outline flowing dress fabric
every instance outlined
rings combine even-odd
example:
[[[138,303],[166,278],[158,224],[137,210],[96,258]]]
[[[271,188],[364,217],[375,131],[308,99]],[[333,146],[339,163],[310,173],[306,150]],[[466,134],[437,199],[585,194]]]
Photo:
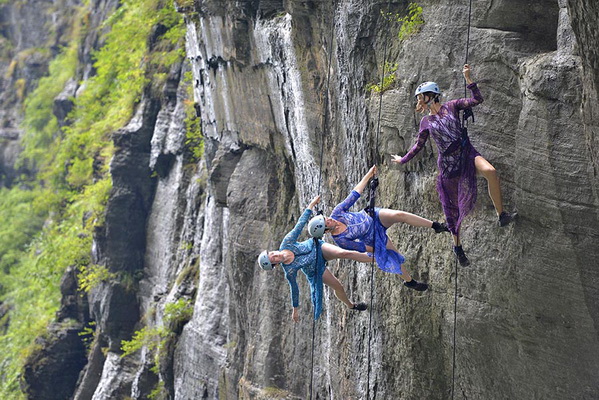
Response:
[[[374,256],[378,267],[382,270],[389,273],[402,274],[401,265],[405,262],[405,258],[399,253],[391,249],[386,248],[388,237],[386,233],[387,228],[382,225],[379,218],[379,208],[375,209],[375,215],[374,220],[366,211],[354,212],[348,212],[352,205],[359,199],[360,195],[357,191],[352,191],[346,199],[335,207],[330,217],[346,225],[347,229],[340,234],[332,236],[336,244],[344,249],[353,250],[360,252],[366,252],[366,246],[370,246],[374,248]]]
[[[438,148],[438,166],[437,189],[446,219],[447,225],[452,234],[457,235],[463,220],[473,209],[477,198],[477,189],[475,159],[480,154],[471,144],[466,131],[462,131],[460,120],[459,111],[483,103],[483,98],[476,84],[472,83],[468,87],[472,93],[472,98],[457,99],[443,104],[437,114],[423,117],[421,121],[417,141],[407,154],[402,159],[400,163],[404,164],[411,160],[424,146],[430,134]]]
[[[290,287],[291,293],[291,298],[293,307],[299,307],[299,290],[296,279],[299,269],[303,272],[309,283],[314,314],[314,320],[318,319],[322,311],[322,304],[323,282],[322,277],[326,267],[326,262],[322,253],[322,240],[309,239],[302,242],[297,241],[304,227],[309,220],[312,214],[312,210],[306,209],[301,216],[292,231],[287,234],[280,245],[279,250],[290,250],[295,256],[294,261],[289,264],[281,264]]]

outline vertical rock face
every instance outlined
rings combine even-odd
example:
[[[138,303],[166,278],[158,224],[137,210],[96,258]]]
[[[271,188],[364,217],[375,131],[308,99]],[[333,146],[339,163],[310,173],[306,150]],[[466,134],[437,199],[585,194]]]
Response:
[[[194,317],[185,329],[175,357],[176,398],[264,398],[273,393],[290,398],[307,396],[310,379],[311,330],[306,286],[301,286],[303,321],[298,326],[290,324],[287,288],[280,270],[269,274],[255,268],[255,257],[262,248],[274,248],[312,196],[317,195],[324,110],[329,106],[322,175],[326,211],[343,198],[376,156],[381,158],[380,206],[407,210],[435,219],[443,218],[435,191],[435,150],[429,145],[412,163],[400,168],[390,164],[388,154],[405,152],[414,140],[411,95],[420,81],[437,80],[449,99],[463,96],[461,69],[465,54],[469,5],[443,1],[423,5],[425,23],[420,32],[401,42],[395,38],[399,26],[381,17],[385,4],[343,1],[336,5],[314,2],[202,2],[197,15],[188,15],[188,50],[206,138],[206,161],[209,169],[208,200],[202,246],[200,284]],[[597,73],[592,23],[598,19],[593,5],[552,1],[526,3],[507,1],[474,2],[468,59],[485,98],[470,129],[473,144],[500,172],[506,207],[520,211],[518,223],[499,230],[483,181],[477,208],[463,226],[463,243],[474,264],[458,273],[455,385],[457,398],[591,398],[597,390],[598,352],[596,321],[597,279],[593,260],[597,255],[597,190],[594,105]],[[420,295],[400,289],[398,278],[375,271],[372,329],[366,315],[349,314],[332,295],[326,294],[326,312],[316,326],[314,390],[324,398],[447,398],[452,385],[453,310],[455,274],[449,238],[401,225],[389,231],[392,239],[407,257],[409,268],[432,285],[430,291]],[[370,300],[368,267],[344,262],[329,265],[355,299]],[[364,90],[367,84],[378,81],[385,40],[389,46],[388,62],[397,63],[396,84],[382,96],[380,139],[376,142],[379,97]],[[330,86],[326,84],[329,50],[332,54]],[[405,13],[404,4],[392,4],[391,13]],[[369,383],[366,362],[369,350],[371,368]]]
[[[597,20],[599,8],[593,0],[473,1],[468,60],[485,99],[469,129],[474,146],[499,170],[507,208],[520,211],[516,223],[499,230],[484,180],[480,182],[478,206],[463,224],[462,240],[473,265],[456,273],[450,238],[421,228],[398,225],[388,231],[416,278],[428,281],[431,290],[419,294],[403,288],[398,277],[375,270],[371,293],[371,266],[347,262],[330,262],[328,267],[341,281],[352,299],[370,302],[372,315],[351,313],[326,289],[323,313],[312,332],[308,285],[300,277],[301,323],[291,323],[288,287],[280,267],[268,273],[256,267],[255,258],[262,249],[276,249],[313,195],[322,194],[325,213],[342,200],[374,161],[380,160],[379,206],[409,211],[439,221],[443,216],[435,190],[436,150],[430,144],[409,164],[399,167],[391,163],[389,154],[404,154],[415,140],[412,92],[421,81],[434,80],[442,87],[445,101],[464,95],[461,73],[467,41],[468,4],[442,0],[422,3],[424,22],[421,31],[402,41],[396,38],[400,25],[384,13],[405,16],[407,2],[386,2],[342,0],[336,2],[207,0],[179,3],[186,16],[188,65],[174,65],[160,100],[147,91],[133,120],[114,135],[117,150],[111,165],[114,189],[107,208],[106,227],[95,236],[94,261],[132,276],[139,285],[105,284],[89,295],[89,317],[66,290],[60,319],[96,320],[96,340],[78,381],[70,379],[61,390],[76,399],[147,398],[160,378],[166,397],[177,399],[251,399],[311,397],[343,399],[447,399],[455,382],[455,399],[593,399],[599,391],[599,278],[596,266],[599,255],[599,197],[597,128],[599,75]],[[173,331],[163,363],[154,370],[151,350],[121,359],[121,342],[142,326],[161,327],[167,319],[166,306],[180,299],[193,300],[193,317]],[[200,162],[189,155],[184,121],[188,84],[192,89],[202,123],[204,154]],[[397,65],[394,85],[380,96],[365,87],[378,82],[384,61]],[[73,339],[67,335],[45,349],[49,367],[32,372],[27,381],[56,374],[54,349]],[[80,57],[82,78],[92,74],[90,50],[98,46],[99,32],[91,29]],[[117,2],[97,1],[89,22],[97,28]],[[56,102],[66,101],[77,85],[71,82]],[[41,382],[28,393],[45,393],[49,382]],[[181,79],[189,70],[191,81]]]

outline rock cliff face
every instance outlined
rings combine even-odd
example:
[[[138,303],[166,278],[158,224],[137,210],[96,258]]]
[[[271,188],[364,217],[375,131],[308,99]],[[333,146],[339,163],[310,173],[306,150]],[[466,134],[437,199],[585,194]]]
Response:
[[[0,185],[9,187],[17,175],[27,171],[15,171],[15,163],[20,150],[19,141],[22,135],[23,101],[29,92],[36,87],[39,78],[47,74],[48,62],[60,52],[60,47],[66,45],[72,33],[73,22],[72,17],[81,2],[76,0],[36,1],[21,0],[0,3],[0,175]]]
[[[161,100],[147,91],[132,122],[114,134],[117,151],[111,166],[114,188],[108,205],[105,228],[96,234],[94,259],[114,271],[125,271],[139,280],[139,284],[106,283],[89,294],[89,315],[65,299],[62,311],[97,321],[96,341],[76,382],[62,389],[66,398],[87,399],[147,398],[160,380],[163,395],[175,399],[225,399],[308,398],[313,377],[313,398],[348,399],[448,399],[455,382],[455,399],[594,399],[599,391],[599,246],[598,116],[599,64],[598,4],[594,0],[473,1],[469,61],[485,99],[469,129],[474,146],[499,170],[506,205],[521,214],[515,224],[499,230],[484,181],[480,182],[477,208],[463,225],[463,241],[473,265],[456,273],[450,238],[421,228],[398,226],[388,231],[415,276],[429,282],[431,290],[419,294],[403,288],[398,277],[375,270],[372,283],[370,265],[334,261],[327,266],[340,279],[353,300],[371,301],[372,315],[351,313],[326,289],[323,313],[313,332],[307,282],[300,278],[302,322],[291,323],[288,287],[280,269],[267,273],[256,267],[255,258],[262,248],[274,249],[313,196],[322,192],[325,213],[342,200],[373,162],[380,160],[379,206],[405,210],[439,221],[443,216],[435,190],[436,150],[430,144],[407,166],[391,164],[389,154],[404,154],[415,140],[412,93],[419,82],[434,79],[444,90],[446,100],[464,96],[461,69],[465,56],[469,4],[443,0],[422,1],[424,24],[420,32],[402,41],[396,38],[400,25],[384,14],[405,15],[408,1],[260,1],[206,0],[178,3],[187,20],[187,64],[173,66]],[[121,342],[143,327],[168,325],[166,307],[182,299],[193,302],[193,315],[173,327],[157,370],[150,348],[121,359]],[[204,158],[197,163],[186,150],[184,107],[188,85],[192,85],[204,137]],[[397,65],[395,84],[381,98],[365,88],[378,82],[384,61]],[[46,398],[48,387],[37,390],[32,381],[56,374],[62,361],[48,356],[47,374],[27,375],[31,398]],[[94,23],[99,25],[116,3],[95,1]],[[93,73],[88,55],[82,54],[81,77]],[[322,140],[324,144],[321,191],[319,163]],[[90,32],[88,50],[97,46],[98,37]],[[189,83],[181,78],[189,69],[194,79]],[[454,328],[454,297],[457,301],[457,324]],[[310,356],[314,342],[314,367]]]
[[[275,2],[220,3],[203,1],[198,17],[189,17],[188,53],[196,81],[196,99],[200,101],[210,176],[207,192],[226,216],[212,235],[214,252],[226,250],[216,272],[210,272],[212,288],[223,285],[229,290],[223,306],[223,292],[199,288],[193,321],[185,328],[177,359],[182,363],[178,397],[266,398],[277,387],[281,396],[307,398],[310,379],[311,328],[308,302],[304,295],[302,324],[290,324],[285,282],[280,271],[268,274],[256,269],[254,258],[260,248],[273,247],[298,216],[303,205],[317,193],[319,149],[326,106],[331,116],[324,137],[323,193],[326,211],[342,199],[374,159],[381,157],[380,206],[404,209],[439,220],[442,216],[435,191],[435,150],[430,146],[404,169],[390,165],[388,153],[404,153],[414,140],[411,95],[418,82],[436,79],[450,99],[464,95],[460,71],[465,55],[468,5],[442,1],[425,3],[423,31],[400,43],[395,37],[398,27],[381,16],[387,5],[371,2],[306,3],[294,1],[283,4]],[[595,141],[596,52],[582,49],[597,42],[589,21],[597,18],[596,5],[550,1],[524,4],[508,1],[474,2],[469,59],[486,100],[476,111],[476,122],[470,129],[473,143],[500,172],[506,204],[522,215],[516,224],[499,231],[482,181],[477,209],[466,221],[462,237],[474,266],[459,271],[457,308],[455,389],[457,398],[592,398],[597,392],[597,275],[597,185]],[[316,325],[314,395],[325,398],[448,398],[452,386],[453,310],[455,274],[449,239],[401,225],[390,232],[415,274],[431,283],[431,291],[420,295],[402,290],[396,277],[375,272],[372,330],[367,315],[350,314],[328,293],[325,316]],[[367,84],[378,80],[385,42],[389,41],[389,61],[397,64],[397,85],[382,96],[380,141],[375,142],[379,98],[364,91]],[[355,299],[370,300],[368,266],[343,263],[329,265]],[[328,51],[332,51],[331,86],[326,85]],[[391,13],[404,13],[406,4],[391,2]],[[225,310],[229,322],[219,318],[215,325],[214,312]],[[369,348],[371,369],[368,383],[367,361]],[[200,282],[207,278],[200,264]],[[187,364],[194,372],[184,375]],[[208,216],[205,235],[211,230]]]

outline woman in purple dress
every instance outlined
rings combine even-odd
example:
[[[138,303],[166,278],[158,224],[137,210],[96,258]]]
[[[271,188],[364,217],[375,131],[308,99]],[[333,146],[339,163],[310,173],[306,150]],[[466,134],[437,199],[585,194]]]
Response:
[[[484,102],[476,83],[472,82],[470,66],[466,64],[463,69],[463,74],[467,84],[472,93],[472,98],[457,99],[443,104],[439,103],[440,91],[435,82],[426,82],[417,87],[416,94],[418,101],[416,111],[423,113],[429,110],[429,115],[422,118],[416,143],[403,158],[393,154],[393,162],[404,164],[411,160],[424,146],[430,134],[438,147],[438,163],[439,173],[437,181],[437,188],[448,227],[454,237],[454,251],[462,267],[470,264],[465,254],[459,237],[460,225],[467,214],[473,209],[477,195],[476,174],[482,175],[488,181],[488,191],[497,213],[499,226],[507,226],[517,214],[504,211],[499,180],[495,169],[472,145],[460,122],[459,112]]]

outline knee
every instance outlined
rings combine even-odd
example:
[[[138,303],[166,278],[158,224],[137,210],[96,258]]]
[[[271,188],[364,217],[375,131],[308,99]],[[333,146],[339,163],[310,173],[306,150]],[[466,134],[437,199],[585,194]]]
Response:
[[[398,210],[395,210],[394,213],[394,220],[400,222],[405,222],[407,214],[406,212]]]
[[[493,166],[489,165],[490,166],[486,167],[485,168],[482,172],[484,176],[488,179],[497,179],[498,175],[496,170]]]
[[[338,258],[343,259],[349,259],[351,256],[352,252],[349,250],[345,249],[341,249],[338,254]]]

